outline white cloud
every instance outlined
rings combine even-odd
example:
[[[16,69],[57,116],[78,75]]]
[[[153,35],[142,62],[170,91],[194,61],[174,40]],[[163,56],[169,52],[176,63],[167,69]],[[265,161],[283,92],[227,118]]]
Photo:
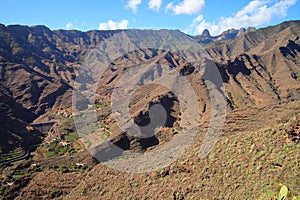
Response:
[[[69,29],[75,30],[79,30],[84,31],[85,27],[87,24],[86,22],[81,22],[81,23],[76,20],[75,21],[69,22],[66,24],[65,29],[71,30]]]
[[[162,0],[149,0],[148,5],[148,7],[152,10],[157,11],[155,12],[159,11],[160,8],[162,3]]]
[[[101,23],[99,25],[99,29],[102,30],[110,30],[108,29],[112,30],[121,29],[126,29],[129,23],[128,20],[123,19],[119,22],[116,22],[112,20],[108,20],[107,22]]]
[[[126,4],[125,8],[130,9],[131,9],[134,14],[135,12],[136,14],[137,10],[138,5],[142,3],[142,0],[128,0],[127,5]]]
[[[71,22],[68,22],[65,27],[67,29],[78,29],[78,27]]]
[[[237,29],[243,27],[248,28],[246,27],[266,25],[271,22],[271,20],[277,17],[281,18],[286,16],[288,8],[295,4],[297,0],[281,0],[277,1],[265,0],[252,0],[249,4],[232,16],[227,18],[223,17],[216,21],[211,23],[207,22],[203,18],[198,16],[191,24],[188,30],[189,33],[196,34],[201,34],[204,29],[208,29],[212,35],[216,35],[222,32],[231,28],[235,28]]]
[[[66,29],[69,29],[74,25],[70,22],[68,22],[66,25]]]
[[[199,13],[201,11],[205,4],[205,0],[183,0],[182,2],[176,5],[172,4],[174,3],[169,3],[166,8],[166,11],[170,10],[174,12],[173,13],[177,15],[182,14],[186,14],[190,15]]]

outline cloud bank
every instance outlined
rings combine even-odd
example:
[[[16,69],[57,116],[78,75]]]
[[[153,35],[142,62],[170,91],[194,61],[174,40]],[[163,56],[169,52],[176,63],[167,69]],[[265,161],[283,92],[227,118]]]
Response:
[[[136,13],[137,11],[138,5],[142,3],[142,0],[129,0],[126,5],[125,8],[130,9],[131,9],[133,13]]]
[[[167,11],[171,10],[175,15],[184,14],[192,15],[193,14],[198,14],[203,8],[205,4],[205,0],[183,0],[182,2],[176,5],[172,2],[167,5],[166,7],[166,11]]]
[[[162,4],[162,0],[149,0],[148,5],[148,6],[150,9],[155,11],[158,12]]]
[[[129,23],[128,20],[124,19],[123,18],[120,22],[116,22],[112,20],[108,20],[107,22],[101,23],[99,25],[99,30],[111,30],[122,29],[126,29]]]

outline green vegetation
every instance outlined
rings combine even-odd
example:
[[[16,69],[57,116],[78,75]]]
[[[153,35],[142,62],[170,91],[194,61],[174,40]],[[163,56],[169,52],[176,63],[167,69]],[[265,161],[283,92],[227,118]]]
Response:
[[[17,174],[13,174],[12,177],[15,181],[16,180],[20,179],[24,177],[24,174],[16,173]]]
[[[279,191],[280,192],[275,192],[271,190],[267,190],[265,195],[263,199],[266,200],[284,200],[288,198],[286,197],[291,197],[292,200],[300,200],[300,196],[291,196],[288,192],[288,187],[286,185],[282,185]]]
[[[68,134],[68,139],[63,141],[59,141],[57,140],[50,143],[42,146],[43,149],[45,149],[47,150],[43,153],[45,154],[47,158],[55,157],[65,155],[70,155],[75,153],[82,149],[80,145],[75,143],[71,143],[75,141],[75,139],[79,137],[76,133],[71,133],[73,134]]]
[[[40,150],[45,154],[47,158],[55,157],[65,155],[69,155],[77,152],[82,149],[82,147],[80,143],[78,143],[78,139],[80,139],[79,135],[75,132],[73,132],[73,125],[71,121],[72,120],[65,120],[65,122],[59,131],[64,133],[65,134],[61,135],[61,140],[57,140],[53,141],[48,144],[45,144],[41,146]]]
[[[177,131],[182,131],[184,129],[179,125],[177,129],[179,130]]]
[[[96,109],[103,108],[107,107],[109,105],[106,103],[100,102],[102,103],[95,103],[95,107]]]
[[[40,172],[42,170],[38,167],[34,168],[30,168],[27,170],[27,174],[32,174],[38,172]]]
[[[215,44],[217,46],[225,43],[225,41],[219,40],[221,41],[216,41]]]
[[[51,167],[48,169],[52,169],[58,172],[65,173],[75,172],[80,171],[84,171],[92,169],[85,165],[83,166],[70,165],[72,166],[56,166],[58,165]]]
[[[72,132],[63,136],[64,140],[66,140],[68,142],[73,142],[81,138],[80,137],[76,132]]]
[[[57,129],[57,131],[60,135],[60,139],[58,140],[51,141],[50,143],[42,145],[39,149],[47,158],[51,158],[60,156],[65,155],[70,155],[76,153],[82,149],[83,149],[81,142],[79,142],[80,137],[75,130],[76,130],[73,118],[68,114],[59,114],[58,113],[57,118],[59,122]]]
[[[9,160],[17,157],[25,155],[24,154],[24,152],[16,151],[11,151],[11,152],[4,154],[3,155],[1,151],[0,163],[2,161],[4,161]]]
[[[102,121],[107,119],[108,115],[106,114],[102,114],[99,116],[99,120]]]
[[[6,188],[7,187],[1,184],[0,189],[0,195],[3,195],[4,192]]]
[[[60,172],[65,173],[67,173],[71,171],[67,168],[69,167],[63,166],[61,166],[58,168]]]
[[[45,156],[48,158],[56,157],[57,155],[57,153],[53,151],[47,151],[46,153],[45,151]]]

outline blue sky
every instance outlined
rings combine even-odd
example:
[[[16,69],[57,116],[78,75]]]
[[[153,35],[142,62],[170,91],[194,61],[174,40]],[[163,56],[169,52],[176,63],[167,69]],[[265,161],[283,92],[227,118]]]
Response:
[[[0,22],[6,25],[13,24],[35,25],[40,24],[48,26],[51,29],[76,29],[86,31],[93,29],[120,29],[129,28],[177,29],[193,35],[200,34],[205,28],[209,29],[213,36],[231,28],[249,27],[250,26],[259,27],[276,24],[286,20],[296,19],[300,19],[300,5],[299,0],[204,0],[89,0],[85,1],[79,0],[53,0],[49,1],[39,0],[0,0]]]

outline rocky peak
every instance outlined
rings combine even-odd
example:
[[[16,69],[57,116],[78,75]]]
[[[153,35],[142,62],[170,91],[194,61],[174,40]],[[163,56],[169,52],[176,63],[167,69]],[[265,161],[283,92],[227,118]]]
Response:
[[[226,39],[224,40],[228,39],[232,39],[236,37],[238,33],[238,30],[234,29],[230,29],[228,30],[223,32],[221,35],[217,36],[215,36],[219,39],[217,40],[224,39],[222,40]]]
[[[211,36],[208,29],[206,29],[202,32],[201,36],[204,37],[211,37]]]
[[[256,28],[254,27],[248,27],[246,31],[244,32],[247,33],[256,31]]]
[[[52,31],[47,27],[43,25],[38,25],[36,26],[32,26],[29,28],[33,29],[31,30],[37,34],[42,35],[49,34],[47,35],[52,35]]]
[[[245,28],[240,28],[238,32],[237,36],[240,36],[244,34],[246,30]]]

